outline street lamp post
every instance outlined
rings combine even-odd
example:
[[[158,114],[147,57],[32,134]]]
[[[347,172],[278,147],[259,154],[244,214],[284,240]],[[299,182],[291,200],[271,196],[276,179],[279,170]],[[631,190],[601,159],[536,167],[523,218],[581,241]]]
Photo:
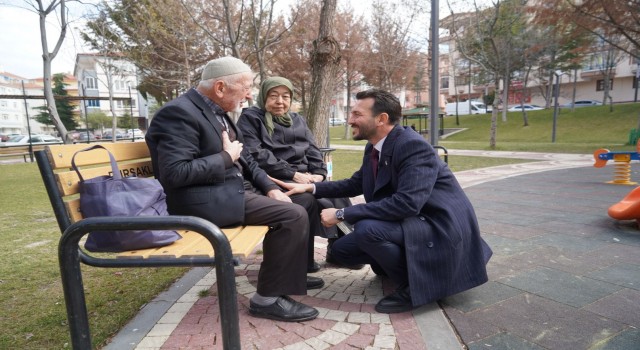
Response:
[[[129,92],[130,112],[131,127],[132,135],[132,142],[135,142],[135,130],[133,122],[133,102],[131,92],[130,84],[129,82],[128,87]]]
[[[429,105],[430,103],[429,122],[429,140],[432,146],[437,146],[439,136],[437,132],[438,128],[439,102],[439,38],[438,36],[439,32],[438,28],[439,20],[439,0],[431,0],[431,19],[430,23],[431,29],[430,37],[431,49],[431,73],[430,92]]]
[[[558,114],[558,103],[560,83],[560,77],[565,73],[559,70],[555,70],[554,74],[556,77],[555,95],[554,110],[553,116],[552,137],[552,143],[555,143],[556,137],[557,116]]]
[[[638,88],[640,84],[640,58],[638,58],[638,62],[636,67],[635,86],[634,102],[637,102],[638,100]]]
[[[83,102],[84,111],[85,119],[85,124],[87,136],[87,143],[90,143],[90,137],[88,119],[88,114],[86,97],[86,93],[84,83],[81,83],[82,88]]]
[[[29,148],[28,146],[31,163],[32,162],[34,162],[33,147],[33,142],[31,132],[29,117],[28,109],[28,105],[26,99],[26,92],[24,84],[24,80],[21,81],[22,85],[22,89],[24,98],[25,112],[27,124],[27,131],[29,143]]]

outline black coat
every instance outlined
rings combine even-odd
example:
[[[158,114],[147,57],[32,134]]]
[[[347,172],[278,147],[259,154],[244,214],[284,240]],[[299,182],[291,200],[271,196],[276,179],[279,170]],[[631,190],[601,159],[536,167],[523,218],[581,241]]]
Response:
[[[164,105],[155,115],[146,135],[146,141],[149,147],[156,176],[164,187],[167,197],[168,210],[171,214],[194,215],[204,218],[221,227],[240,225],[244,223],[244,192],[250,189],[245,186],[245,178],[256,188],[264,193],[278,188],[259,167],[245,148],[238,162],[244,171],[232,163],[227,153],[223,152],[222,137],[222,125],[212,111],[196,90],[193,89]],[[236,132],[238,141],[243,142],[243,135],[232,122],[230,126]],[[217,114],[225,114],[219,108]]]
[[[265,112],[256,106],[244,109],[237,123],[244,136],[244,145],[259,164],[270,176],[283,180],[291,180],[296,172],[320,175],[326,178],[327,170],[321,152],[314,142],[314,138],[303,117],[296,113],[291,112],[292,124],[289,128],[274,122],[274,130],[272,136],[268,133],[264,122]]]

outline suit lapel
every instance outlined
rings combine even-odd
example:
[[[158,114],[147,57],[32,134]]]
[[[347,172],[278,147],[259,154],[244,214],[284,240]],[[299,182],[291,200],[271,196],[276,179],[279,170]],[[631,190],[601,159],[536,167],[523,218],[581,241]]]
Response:
[[[218,120],[211,108],[207,104],[200,95],[195,89],[190,89],[187,94],[190,100],[200,109],[202,113],[204,118],[212,125],[218,136],[222,139],[223,126]]]
[[[374,193],[379,189],[384,186],[391,181],[392,170],[392,154],[395,147],[396,142],[398,138],[402,133],[403,129],[397,124],[388,135],[384,142],[380,157],[378,169],[377,177],[375,181]]]

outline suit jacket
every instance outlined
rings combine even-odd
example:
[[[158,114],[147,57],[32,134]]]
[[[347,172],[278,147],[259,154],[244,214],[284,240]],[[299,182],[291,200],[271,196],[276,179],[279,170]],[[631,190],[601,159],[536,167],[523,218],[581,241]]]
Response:
[[[149,147],[156,177],[164,187],[167,197],[168,210],[171,214],[194,215],[202,217],[221,227],[239,225],[244,223],[244,191],[254,189],[245,183],[245,178],[256,188],[264,193],[278,188],[259,167],[245,148],[237,164],[232,163],[228,154],[223,152],[222,137],[223,126],[215,115],[224,116],[224,111],[218,107],[213,111],[196,90],[192,89],[186,93],[167,103],[156,113],[146,134],[146,141]],[[242,134],[228,117],[229,126],[235,131],[238,141],[243,142]]]
[[[346,221],[354,224],[357,231],[357,221],[365,218],[399,222],[402,227],[404,238],[410,288],[413,303],[416,307],[474,287],[487,281],[486,264],[493,252],[481,237],[474,209],[452,172],[423,137],[411,129],[396,125],[384,142],[380,158],[377,177],[374,181],[370,158],[373,145],[367,144],[361,168],[349,179],[333,182],[316,183],[316,196],[325,197],[364,195],[367,204],[355,205],[344,210]]]

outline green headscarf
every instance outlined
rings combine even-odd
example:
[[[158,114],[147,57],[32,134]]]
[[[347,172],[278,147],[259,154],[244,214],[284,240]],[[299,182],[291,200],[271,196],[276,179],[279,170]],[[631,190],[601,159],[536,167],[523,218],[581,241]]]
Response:
[[[266,110],[265,105],[269,90],[279,86],[284,86],[288,88],[290,92],[292,101],[293,99],[293,87],[291,83],[288,79],[281,77],[271,77],[264,80],[261,85],[260,91],[258,95],[256,103],[259,108],[265,112],[265,125],[269,134],[272,135],[274,128],[273,123],[274,121],[282,126],[289,127],[292,125],[292,120],[288,110],[284,115],[279,116],[275,116]]]

